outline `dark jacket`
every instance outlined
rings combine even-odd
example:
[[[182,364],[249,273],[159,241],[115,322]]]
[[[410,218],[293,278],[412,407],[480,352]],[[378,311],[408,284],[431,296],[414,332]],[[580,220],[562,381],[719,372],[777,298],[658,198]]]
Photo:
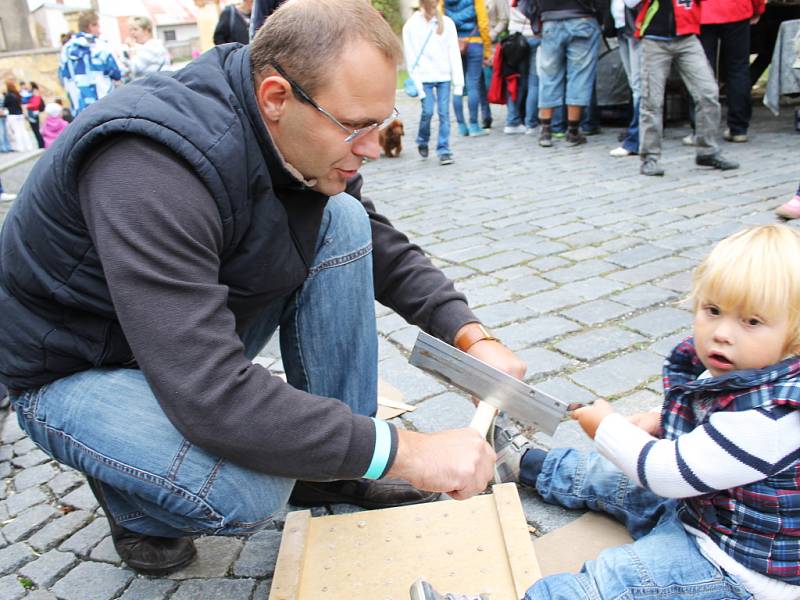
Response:
[[[234,5],[228,5],[223,9],[221,13],[213,35],[213,40],[215,45],[234,42],[245,44],[249,44],[249,21],[244,18]]]

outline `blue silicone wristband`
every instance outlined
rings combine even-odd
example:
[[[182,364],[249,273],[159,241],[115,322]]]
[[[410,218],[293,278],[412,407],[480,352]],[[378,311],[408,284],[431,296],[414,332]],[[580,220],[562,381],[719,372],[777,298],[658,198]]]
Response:
[[[369,479],[379,479],[383,474],[387,465],[391,451],[392,440],[390,427],[386,422],[372,417],[375,424],[375,447],[372,459],[368,469],[363,477]]]

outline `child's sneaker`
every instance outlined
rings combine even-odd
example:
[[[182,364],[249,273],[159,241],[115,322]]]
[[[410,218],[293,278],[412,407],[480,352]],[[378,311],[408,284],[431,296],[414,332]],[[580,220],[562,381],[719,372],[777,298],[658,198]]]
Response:
[[[552,136],[552,132],[549,126],[543,125],[540,130],[538,144],[542,147],[553,147]]]
[[[480,136],[489,135],[489,131],[483,129],[477,124],[470,124],[468,127],[469,137],[475,137]]]
[[[503,130],[504,134],[511,135],[520,134],[524,134],[526,131],[526,127],[520,124],[515,126],[513,125],[506,125]]]
[[[800,194],[793,196],[793,198],[776,209],[775,208],[775,213],[780,217],[787,220],[796,219],[800,218]]]
[[[465,595],[458,595],[450,593],[442,594],[437,592],[429,582],[419,579],[412,584],[410,591],[410,600],[490,600],[489,594]]]
[[[520,466],[523,455],[532,448],[538,448],[545,451],[549,449],[533,442],[524,436],[511,422],[505,415],[496,417],[487,439],[495,451],[496,457],[494,483],[519,482]]]
[[[553,131],[552,134],[553,138],[561,140],[565,139],[566,135],[566,132],[562,131]]]
[[[470,135],[469,134],[469,130],[466,124],[467,123],[458,123],[458,131],[460,135],[465,137]]]

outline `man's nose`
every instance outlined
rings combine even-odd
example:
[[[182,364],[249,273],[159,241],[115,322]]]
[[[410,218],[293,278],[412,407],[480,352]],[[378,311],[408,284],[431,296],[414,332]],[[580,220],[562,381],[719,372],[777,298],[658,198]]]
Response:
[[[378,159],[380,155],[379,132],[377,127],[368,133],[353,140],[352,145],[352,151],[355,155],[372,160]]]

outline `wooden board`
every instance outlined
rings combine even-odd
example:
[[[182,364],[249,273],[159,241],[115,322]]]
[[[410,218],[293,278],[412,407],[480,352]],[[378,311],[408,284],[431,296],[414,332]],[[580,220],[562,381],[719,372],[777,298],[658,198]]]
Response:
[[[284,531],[269,600],[408,600],[410,585],[420,576],[444,592],[467,594],[490,593],[492,600],[517,600],[540,575],[535,553],[515,484],[502,484],[493,487],[493,492],[461,502],[454,500],[411,506],[341,515],[312,518],[307,510],[289,514]]]

